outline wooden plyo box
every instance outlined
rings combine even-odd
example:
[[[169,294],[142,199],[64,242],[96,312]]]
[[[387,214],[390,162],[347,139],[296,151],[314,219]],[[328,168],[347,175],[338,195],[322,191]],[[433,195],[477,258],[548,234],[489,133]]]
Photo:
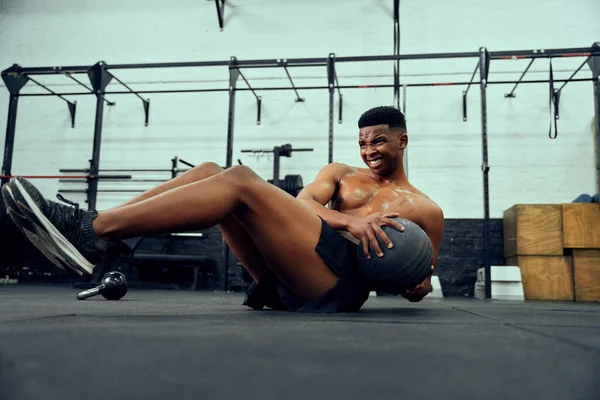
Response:
[[[572,204],[562,204],[563,247],[567,249],[600,249],[600,205],[596,203],[574,203]]]
[[[574,288],[575,286],[575,300],[580,301],[600,301],[600,250],[573,250]]]
[[[506,258],[515,256],[534,255],[544,255],[563,256],[563,235],[562,210],[561,205],[539,204],[526,205],[515,205],[503,213],[504,248],[504,254]]]
[[[514,265],[519,267],[521,271],[522,281],[525,300],[543,300],[574,301],[572,256],[517,256],[506,259],[507,265]]]

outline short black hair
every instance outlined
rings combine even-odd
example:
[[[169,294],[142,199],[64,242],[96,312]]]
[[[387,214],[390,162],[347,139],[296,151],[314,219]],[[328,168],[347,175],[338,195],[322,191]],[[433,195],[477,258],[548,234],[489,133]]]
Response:
[[[397,108],[389,106],[380,106],[371,109],[362,114],[363,115],[359,118],[358,125],[359,129],[377,125],[388,125],[390,129],[400,129],[406,132],[406,122],[403,113]]]

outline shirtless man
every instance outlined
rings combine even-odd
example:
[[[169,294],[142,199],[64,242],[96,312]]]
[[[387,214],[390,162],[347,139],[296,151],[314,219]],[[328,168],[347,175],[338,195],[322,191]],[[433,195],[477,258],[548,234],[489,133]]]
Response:
[[[31,183],[22,178],[14,178],[1,189],[8,213],[19,228],[48,259],[61,268],[74,271],[81,275],[90,275],[95,265],[110,247],[117,245],[123,239],[158,233],[205,229],[218,224],[226,241],[238,259],[255,279],[243,304],[256,309],[271,308],[303,312],[337,312],[358,311],[367,299],[370,287],[357,273],[355,266],[358,242],[367,256],[378,257],[381,250],[375,236],[379,236],[387,246],[393,245],[380,227],[388,225],[404,229],[393,217],[400,217],[411,220],[423,228],[432,242],[434,253],[432,272],[436,262],[444,226],[443,213],[437,205],[408,182],[403,166],[403,154],[408,142],[404,117],[399,111],[391,107],[378,107],[366,112],[359,120],[359,139],[360,153],[368,168],[355,168],[336,163],[325,166],[314,180],[295,198],[264,180],[246,166],[235,166],[223,171],[216,163],[204,163],[169,181],[164,183],[117,207],[100,212],[83,210],[76,204],[58,196],[66,205],[45,199]],[[430,277],[420,285],[401,294],[411,301],[419,301],[431,291]]]

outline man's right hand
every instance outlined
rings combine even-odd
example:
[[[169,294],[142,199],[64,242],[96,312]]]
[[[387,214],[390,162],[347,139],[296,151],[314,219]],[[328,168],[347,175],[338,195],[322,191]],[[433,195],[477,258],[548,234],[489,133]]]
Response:
[[[380,212],[364,217],[352,217],[347,225],[346,230],[360,241],[365,257],[370,260],[369,244],[377,256],[382,257],[383,253],[379,243],[375,237],[379,236],[383,242],[389,249],[394,245],[381,228],[384,225],[391,226],[403,232],[405,228],[397,221],[393,219],[400,215],[397,213],[386,213]]]

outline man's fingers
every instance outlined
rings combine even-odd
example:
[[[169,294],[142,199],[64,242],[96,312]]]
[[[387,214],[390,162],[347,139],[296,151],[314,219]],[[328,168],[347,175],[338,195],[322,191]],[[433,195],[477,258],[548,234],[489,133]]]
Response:
[[[382,229],[381,229],[379,225],[375,223],[370,224],[373,228],[375,232],[375,234],[381,238],[383,242],[386,247],[390,248],[394,247],[392,242]]]
[[[388,218],[395,218],[399,217],[399,213],[386,213],[382,215],[385,217]]]
[[[363,249],[364,256],[368,259],[370,259],[369,246],[369,241],[368,237],[363,236],[360,240],[361,240],[361,244]]]
[[[402,231],[406,230],[402,224],[395,220],[390,218],[382,218],[379,223],[380,226],[385,225],[390,226],[402,232]]]
[[[383,254],[375,235],[369,230],[367,233],[371,246],[375,252],[377,256],[381,257]]]

